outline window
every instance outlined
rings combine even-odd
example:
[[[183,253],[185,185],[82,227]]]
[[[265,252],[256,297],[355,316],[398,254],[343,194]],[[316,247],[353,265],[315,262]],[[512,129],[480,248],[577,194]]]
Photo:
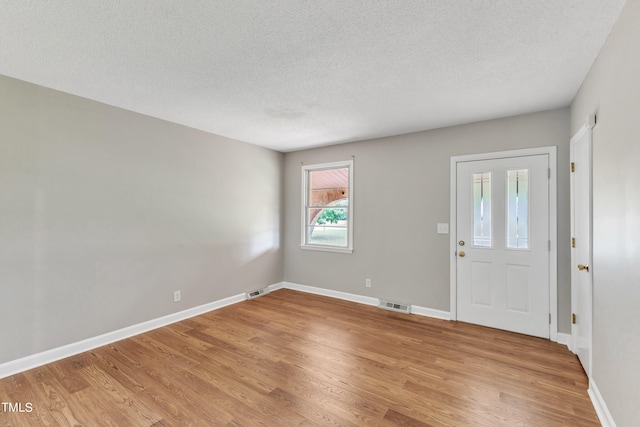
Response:
[[[507,217],[508,222],[507,227],[508,236],[507,241],[507,248],[512,249],[529,249],[529,197],[528,193],[529,189],[528,181],[529,173],[529,169],[522,169],[520,170],[508,170],[508,183],[507,198],[508,202]]]
[[[340,162],[302,166],[303,199],[302,226],[302,249],[308,249],[351,253],[353,249],[352,205],[353,195],[353,161]]]
[[[484,173],[473,173],[473,228],[474,232],[473,237],[473,247],[492,248],[492,232],[491,227],[492,223],[491,208],[491,171]]]

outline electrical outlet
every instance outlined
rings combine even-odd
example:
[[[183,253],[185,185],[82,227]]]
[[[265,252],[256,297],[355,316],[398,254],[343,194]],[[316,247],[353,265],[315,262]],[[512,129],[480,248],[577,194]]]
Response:
[[[366,278],[365,281],[365,285],[367,288],[371,288],[372,285],[371,280],[370,278]]]
[[[181,291],[174,291],[174,302],[178,302],[181,301]]]

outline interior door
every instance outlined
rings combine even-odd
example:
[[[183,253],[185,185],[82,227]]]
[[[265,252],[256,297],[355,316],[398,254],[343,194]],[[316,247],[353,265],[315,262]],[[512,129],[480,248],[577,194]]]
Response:
[[[591,235],[592,231],[591,220],[591,169],[592,129],[584,126],[571,140],[570,153],[572,165],[571,182],[572,269],[572,329],[573,351],[577,354],[586,373],[589,377],[591,370],[592,296],[593,289],[591,259]]]
[[[550,331],[549,270],[550,266],[549,255],[550,248],[549,231],[549,155],[538,155],[458,162],[456,168],[456,213],[457,246],[456,255],[457,298],[457,320],[541,337],[549,338]]]

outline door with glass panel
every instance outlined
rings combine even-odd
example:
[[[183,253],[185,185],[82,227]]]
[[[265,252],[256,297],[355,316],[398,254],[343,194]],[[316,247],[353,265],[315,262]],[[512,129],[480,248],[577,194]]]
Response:
[[[457,320],[542,337],[549,338],[549,267],[549,158],[547,154],[462,162],[457,163],[457,222],[456,226]]]

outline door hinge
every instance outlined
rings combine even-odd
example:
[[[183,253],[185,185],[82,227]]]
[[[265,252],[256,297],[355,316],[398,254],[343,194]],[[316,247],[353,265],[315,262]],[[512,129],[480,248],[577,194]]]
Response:
[[[572,324],[576,324],[577,322],[577,317],[575,313],[572,313]]]
[[[553,323],[552,322],[551,313],[549,313],[549,324]]]
[[[551,242],[552,241],[548,240],[548,250],[550,253],[551,249]]]
[[[575,162],[571,162],[571,172],[575,172]]]
[[[576,247],[576,241],[575,237],[572,237],[571,240],[571,247],[574,248]]]
[[[552,178],[551,177],[551,170],[552,169],[548,168],[548,179]]]

